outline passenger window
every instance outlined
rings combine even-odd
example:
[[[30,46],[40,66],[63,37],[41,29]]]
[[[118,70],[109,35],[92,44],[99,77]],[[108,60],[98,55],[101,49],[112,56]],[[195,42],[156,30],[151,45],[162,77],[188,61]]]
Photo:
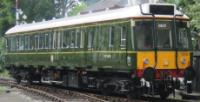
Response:
[[[15,51],[15,49],[16,41],[14,37],[12,37],[10,38],[11,42],[11,48],[10,49],[11,51]]]
[[[83,34],[84,36],[83,30],[81,30],[80,39],[80,48],[84,48],[84,37]]]
[[[51,31],[49,34],[49,49],[52,49],[53,47],[53,33]]]
[[[29,39],[28,40],[29,36],[25,36],[25,46],[24,50],[28,50],[28,48],[30,40]]]
[[[47,32],[45,35],[45,49],[49,49],[49,34]]]
[[[30,38],[30,47],[29,45],[30,49],[28,50],[34,50],[36,47],[35,42],[36,40],[35,37],[36,39],[35,35],[31,35]]]
[[[69,48],[69,39],[70,41],[69,36],[69,31],[65,30],[67,31],[63,31],[65,32],[61,35],[63,35],[62,38],[62,44],[63,48]]]
[[[44,39],[45,41],[44,36],[45,38],[44,34],[40,34],[39,37],[39,49],[44,49],[44,44],[45,46],[44,41],[45,43]]]
[[[15,46],[14,50],[17,51],[19,50],[19,36],[17,36],[14,38],[16,42],[15,41]]]
[[[60,49],[62,47],[60,38],[61,36],[61,32],[60,29],[57,33],[57,40],[56,38],[57,45],[57,49]]]
[[[81,33],[80,30],[76,30],[75,41],[75,48],[80,48],[80,37]]]
[[[93,46],[94,33],[94,31],[93,30],[89,30],[88,33],[88,48],[92,48]]]
[[[74,48],[75,46],[75,31],[71,31],[70,34],[70,39],[71,37],[70,42],[70,48]]]
[[[125,27],[120,27],[120,31],[121,41],[121,45],[120,43],[121,48],[127,47],[126,46],[126,39],[127,31]]]
[[[35,44],[34,48],[37,49],[39,49],[39,35],[35,35]]]
[[[65,30],[64,32],[60,34],[60,40],[62,41],[60,41],[62,48],[80,48],[81,38],[81,31],[79,30]]]
[[[115,26],[114,28],[113,26],[109,28],[109,46],[110,48],[114,46],[114,38],[115,30]]]
[[[10,47],[11,43],[10,45],[11,41],[10,38],[7,38],[6,41],[6,45],[7,51],[10,51],[11,45]]]
[[[17,37],[12,37],[11,40],[11,51],[16,51],[18,46],[16,45],[18,44]]]
[[[66,36],[65,34],[66,38],[65,36],[66,42],[66,48],[70,48],[71,38],[70,31],[67,31]]]
[[[31,40],[30,36],[27,36],[27,43],[28,41],[27,46],[28,44],[27,50],[30,50],[31,48]]]
[[[19,36],[19,51],[25,50],[24,49],[24,40],[25,42],[24,36]]]
[[[56,49],[57,47],[57,37],[58,31],[57,31],[53,33],[53,49]]]

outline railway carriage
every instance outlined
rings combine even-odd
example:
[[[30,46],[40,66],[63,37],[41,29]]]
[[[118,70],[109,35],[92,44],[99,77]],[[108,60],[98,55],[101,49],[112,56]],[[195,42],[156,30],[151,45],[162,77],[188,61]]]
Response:
[[[188,22],[189,18],[176,9],[176,6],[171,4],[144,4],[116,9],[106,9],[105,11],[84,13],[78,16],[30,24],[18,25],[12,28],[6,32],[6,39],[7,41],[5,59],[5,67],[7,67],[19,83],[22,80],[45,82],[58,83],[66,87],[89,89],[94,89],[99,90],[105,93],[121,93],[136,96],[140,96],[144,94],[153,95],[159,95],[163,98],[165,98],[176,89],[180,88],[182,82],[187,88],[187,92],[191,91],[192,80],[194,77],[194,72],[192,66],[192,57],[190,33],[188,29]]]

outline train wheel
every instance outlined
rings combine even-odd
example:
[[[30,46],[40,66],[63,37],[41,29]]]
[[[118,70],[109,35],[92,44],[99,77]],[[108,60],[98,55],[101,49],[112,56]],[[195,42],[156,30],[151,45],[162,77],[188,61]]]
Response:
[[[153,82],[155,78],[156,73],[155,69],[151,67],[147,67],[144,71],[143,76],[144,77],[146,81]]]
[[[127,98],[130,99],[141,99],[142,95],[142,93],[141,88],[136,88],[135,86],[134,90],[130,91],[127,95]]]
[[[112,92],[113,91],[107,88],[101,88],[101,93],[104,95],[111,95]]]
[[[189,67],[185,69],[184,73],[184,77],[185,81],[191,80],[193,80],[195,76],[195,70],[191,67]],[[185,82],[185,83],[186,83],[187,82]]]
[[[181,84],[180,81],[181,80],[176,79],[175,82],[175,89],[180,89]]]
[[[166,89],[164,84],[160,84],[159,89],[159,94],[161,99],[165,99],[170,95],[170,91],[167,89]]]
[[[31,85],[33,82],[31,78],[28,78],[27,80],[29,85]]]
[[[130,99],[134,98],[132,99],[141,99],[142,94],[142,90],[141,85],[140,78],[136,77],[135,78],[134,77],[129,85],[129,93],[127,95],[128,98]]]
[[[100,89],[102,94],[105,95],[111,95],[113,93],[114,89],[114,87],[110,84],[108,84],[112,82],[110,81],[112,80],[109,79],[105,80],[105,81],[101,83],[101,85]]]
[[[22,80],[21,76],[17,76],[16,79],[17,84],[20,84],[21,82],[21,78]]]
[[[25,77],[25,80],[27,80],[27,84],[31,85],[32,83],[32,77],[31,73],[27,73]]]
[[[169,92],[161,92],[160,94],[160,98],[163,99],[165,99],[169,96]]]

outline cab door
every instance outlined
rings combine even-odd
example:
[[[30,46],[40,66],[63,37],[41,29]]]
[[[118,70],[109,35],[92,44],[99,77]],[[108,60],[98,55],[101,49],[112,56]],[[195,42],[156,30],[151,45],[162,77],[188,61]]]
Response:
[[[179,51],[177,52],[178,56],[177,54],[178,65],[179,69],[183,70],[184,69],[192,65],[191,62],[192,64],[191,60],[192,56],[190,55],[192,55],[190,49],[191,51],[191,39],[190,32],[187,26],[187,22],[181,21],[177,22],[176,23],[177,29],[176,33],[177,37],[176,42],[177,40],[177,46]]]
[[[144,69],[145,71],[145,68],[151,67],[151,68],[155,67],[155,53],[154,48],[155,50],[154,45],[155,41],[153,32],[152,27],[153,24],[151,20],[145,20],[143,21],[135,21],[134,33],[135,37],[135,44],[137,52],[136,57],[137,57],[136,62],[137,60],[137,70],[139,74],[140,78],[142,75]]]

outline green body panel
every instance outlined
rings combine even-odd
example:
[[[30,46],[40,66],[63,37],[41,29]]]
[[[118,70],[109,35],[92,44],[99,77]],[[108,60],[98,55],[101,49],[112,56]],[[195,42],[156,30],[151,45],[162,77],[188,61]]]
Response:
[[[121,21],[116,21],[108,22],[103,24],[99,23],[99,24],[76,27],[76,29],[81,29],[83,35],[81,39],[82,39],[83,47],[81,48],[62,48],[64,49],[59,48],[52,50],[51,49],[45,50],[31,51],[9,52],[5,55],[6,59],[6,62],[5,60],[7,66],[12,65],[32,65],[36,66],[40,65],[44,66],[48,68],[50,66],[63,67],[67,67],[72,69],[76,67],[86,68],[88,67],[92,67],[91,70],[97,70],[97,68],[105,68],[112,69],[117,71],[117,69],[132,70],[130,69],[136,66],[134,65],[129,65],[127,62],[127,56],[131,56],[131,61],[135,61],[134,50],[132,47],[132,33],[131,20],[125,20]],[[126,34],[126,46],[121,47],[123,46],[120,45],[121,41],[120,28],[119,30],[117,26],[123,26],[127,29],[123,30]],[[109,29],[110,25],[115,27],[113,41],[113,46],[109,46]],[[93,43],[92,47],[88,48],[89,33],[87,33],[91,30],[94,31],[93,36]],[[112,22],[117,22],[115,23]],[[56,44],[58,43],[57,41]]]

